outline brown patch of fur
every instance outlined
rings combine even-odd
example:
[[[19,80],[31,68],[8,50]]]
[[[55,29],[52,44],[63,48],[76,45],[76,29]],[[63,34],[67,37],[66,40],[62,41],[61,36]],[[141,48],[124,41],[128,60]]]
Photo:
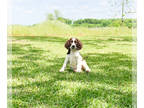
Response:
[[[73,39],[71,37],[70,39],[66,41],[65,46],[65,48],[69,49],[71,45],[70,41]]]
[[[78,39],[76,39],[76,43],[77,49],[78,50],[82,49],[82,44],[80,40]]]
[[[84,72],[85,69],[83,65],[82,64],[82,69]]]

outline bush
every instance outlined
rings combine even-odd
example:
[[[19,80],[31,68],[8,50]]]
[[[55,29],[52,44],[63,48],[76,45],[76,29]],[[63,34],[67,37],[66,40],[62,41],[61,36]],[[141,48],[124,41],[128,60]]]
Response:
[[[61,17],[58,17],[57,20],[64,23],[68,24],[72,24],[72,20]]]
[[[91,27],[114,27],[127,26],[129,28],[131,28],[133,24],[134,21],[136,21],[135,19],[133,22],[133,19],[125,19],[123,23],[122,23],[121,19],[80,19],[75,21],[74,20],[74,25],[72,26],[76,26]]]

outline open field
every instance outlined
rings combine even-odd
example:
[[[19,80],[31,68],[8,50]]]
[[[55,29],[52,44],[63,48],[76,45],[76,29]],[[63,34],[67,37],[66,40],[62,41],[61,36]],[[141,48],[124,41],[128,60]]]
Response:
[[[14,25],[9,25],[8,28],[8,35],[11,36],[59,36],[57,37],[62,36],[130,36],[128,35],[132,34],[132,29],[130,29],[127,27],[103,27],[95,28],[79,27],[73,27],[64,23],[57,21],[49,21],[50,20],[37,24],[30,26]],[[135,29],[134,31],[136,31]]]
[[[67,51],[64,47],[64,42],[70,37],[62,36],[15,36],[9,37],[8,45],[9,51],[8,61],[9,65],[8,69],[9,71],[8,78],[8,90],[11,90],[12,86],[12,98],[9,93],[9,97],[8,102],[10,106],[11,101],[14,108],[131,108],[132,106],[132,85],[137,83],[132,81],[132,66],[136,61],[136,56],[133,51],[132,45],[136,46],[136,38],[133,39],[130,32],[124,32],[129,34],[127,35],[118,31],[116,32],[122,35],[111,35],[99,34],[83,36],[77,36],[82,42],[84,46],[82,50],[80,51],[82,56],[86,59],[87,62],[92,71],[88,75],[84,72],[80,73],[74,73],[67,67],[66,71],[62,73],[58,72],[62,65]],[[103,33],[108,32],[102,29]],[[11,43],[12,45],[12,55],[11,52]],[[133,89],[135,93],[136,88]],[[12,74],[12,79],[11,76],[11,72]],[[136,71],[136,69],[133,70]]]

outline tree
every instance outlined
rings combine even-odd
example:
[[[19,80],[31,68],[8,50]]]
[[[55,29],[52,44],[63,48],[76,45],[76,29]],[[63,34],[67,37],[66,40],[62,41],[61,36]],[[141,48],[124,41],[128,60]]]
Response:
[[[121,19],[122,25],[124,21],[124,17],[128,14],[133,13],[135,13],[135,4],[134,6],[135,2],[134,4],[135,0],[111,0],[109,3],[111,4],[112,8],[115,8],[111,10],[114,11],[118,14],[121,13]]]
[[[54,15],[50,13],[50,14],[47,15],[47,20],[54,20]]]
[[[121,14],[121,20],[123,24],[124,21],[124,8],[125,4],[124,0],[122,0],[122,5],[121,12],[122,16]]]
[[[72,20],[68,19],[69,18],[58,17],[57,20],[64,23],[68,24],[72,24]]]
[[[62,17],[61,13],[59,12],[61,11],[55,10],[54,9],[55,19],[59,19],[57,18]]]

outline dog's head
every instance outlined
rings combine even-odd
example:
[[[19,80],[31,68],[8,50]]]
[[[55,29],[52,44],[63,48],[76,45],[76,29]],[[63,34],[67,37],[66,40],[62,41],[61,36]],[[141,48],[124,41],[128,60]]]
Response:
[[[73,50],[78,50],[82,49],[82,44],[80,40],[76,38],[70,38],[70,39],[66,41],[65,45],[65,49],[66,47],[69,51],[70,49]]]

